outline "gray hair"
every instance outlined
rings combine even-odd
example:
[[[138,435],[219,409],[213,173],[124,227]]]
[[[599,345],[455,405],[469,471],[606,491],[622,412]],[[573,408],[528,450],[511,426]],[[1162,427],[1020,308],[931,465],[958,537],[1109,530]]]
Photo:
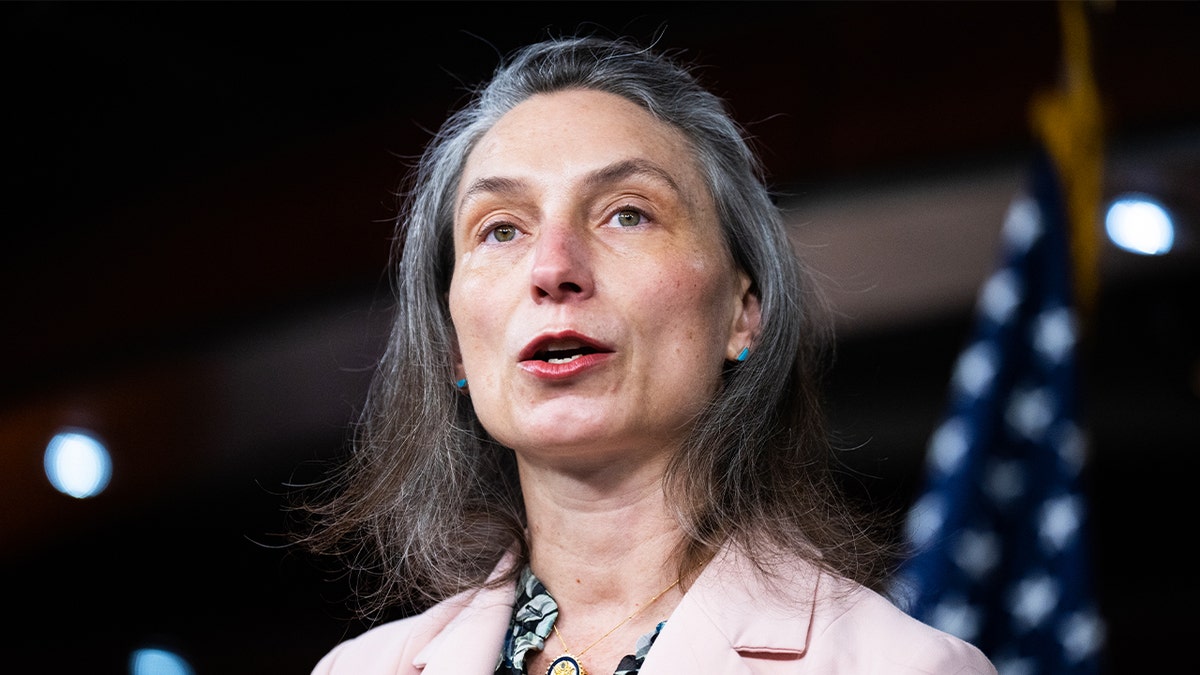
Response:
[[[453,268],[453,205],[466,159],[479,139],[508,111],[532,96],[569,89],[597,90],[623,96],[684,133],[702,170],[734,261],[749,275],[762,309],[761,329],[746,361],[726,366],[720,391],[695,421],[691,435],[668,469],[663,486],[686,538],[676,555],[681,571],[693,570],[723,545],[738,546],[765,570],[778,554],[799,554],[830,570],[868,584],[880,581],[882,557],[839,492],[817,388],[824,347],[832,345],[820,300],[796,255],[764,181],[762,167],[724,103],[673,55],[653,51],[626,40],[586,36],[555,38],[520,49],[500,64],[490,81],[445,122],[425,149],[413,175],[397,225],[394,324],[356,431],[353,453],[327,487],[326,498],[305,506],[316,522],[300,539],[316,552],[352,555],[355,567],[379,583],[360,598],[369,611],[380,611],[399,600],[422,605],[482,584],[503,554],[514,548],[527,561],[524,511],[513,452],[493,441],[479,423],[467,397],[453,387],[454,338],[446,299]]]

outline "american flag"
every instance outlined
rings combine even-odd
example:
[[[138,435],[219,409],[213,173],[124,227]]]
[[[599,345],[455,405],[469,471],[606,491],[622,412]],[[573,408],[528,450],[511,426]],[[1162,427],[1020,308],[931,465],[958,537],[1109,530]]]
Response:
[[[1081,324],[1072,297],[1068,228],[1058,178],[1047,155],[1036,155],[1028,186],[1012,201],[1003,226],[999,264],[979,291],[973,331],[956,361],[944,418],[931,436],[927,449],[925,482],[908,515],[904,537],[914,553],[895,576],[894,596],[911,615],[977,645],[992,659],[1001,675],[1090,674],[1101,672],[1106,627],[1093,594],[1085,484],[1088,437],[1081,423],[1077,349]]]

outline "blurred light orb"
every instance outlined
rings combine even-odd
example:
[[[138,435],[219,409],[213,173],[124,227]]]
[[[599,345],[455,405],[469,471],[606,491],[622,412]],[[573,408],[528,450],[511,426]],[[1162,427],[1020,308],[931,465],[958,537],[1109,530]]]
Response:
[[[1105,225],[1108,236],[1113,243],[1125,250],[1142,255],[1164,255],[1172,249],[1174,242],[1174,224],[1171,215],[1160,203],[1145,195],[1131,194],[1120,197],[1111,202],[1105,217]]]
[[[130,675],[194,675],[194,671],[184,658],[174,653],[163,649],[151,648],[145,648],[134,651],[130,664]]]
[[[106,488],[111,477],[112,465],[109,453],[102,442],[92,434],[82,430],[65,430],[53,436],[46,449],[44,459],[45,472],[52,485],[62,493],[80,499],[95,496]]]

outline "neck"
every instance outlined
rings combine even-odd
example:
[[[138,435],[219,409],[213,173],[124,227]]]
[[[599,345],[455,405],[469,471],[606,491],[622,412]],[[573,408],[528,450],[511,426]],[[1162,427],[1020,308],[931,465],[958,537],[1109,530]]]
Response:
[[[640,603],[678,577],[674,554],[681,540],[681,531],[667,509],[661,483],[661,470],[611,472],[607,475],[588,474],[584,476],[537,470],[522,466],[521,477],[529,529],[532,568],[554,596],[566,615],[573,604],[599,609],[610,605],[616,613],[632,611],[629,605]]]
[[[622,656],[631,652],[633,643],[671,613],[682,597],[676,554],[683,535],[667,507],[662,485],[663,462],[624,462],[598,469],[569,471],[519,461],[522,490],[525,501],[532,569],[554,598],[560,611],[554,626],[560,634],[547,641],[546,651],[533,655],[529,673],[544,673],[555,656],[570,651],[593,673],[613,672]]]

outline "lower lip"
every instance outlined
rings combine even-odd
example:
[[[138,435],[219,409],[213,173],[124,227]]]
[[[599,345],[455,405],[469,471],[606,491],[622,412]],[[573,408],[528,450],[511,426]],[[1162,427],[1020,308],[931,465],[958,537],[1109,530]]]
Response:
[[[546,380],[561,380],[575,377],[583,372],[599,366],[612,356],[612,352],[605,352],[582,355],[570,361],[561,363],[552,363],[540,360],[527,360],[519,363],[519,367],[539,379]]]

